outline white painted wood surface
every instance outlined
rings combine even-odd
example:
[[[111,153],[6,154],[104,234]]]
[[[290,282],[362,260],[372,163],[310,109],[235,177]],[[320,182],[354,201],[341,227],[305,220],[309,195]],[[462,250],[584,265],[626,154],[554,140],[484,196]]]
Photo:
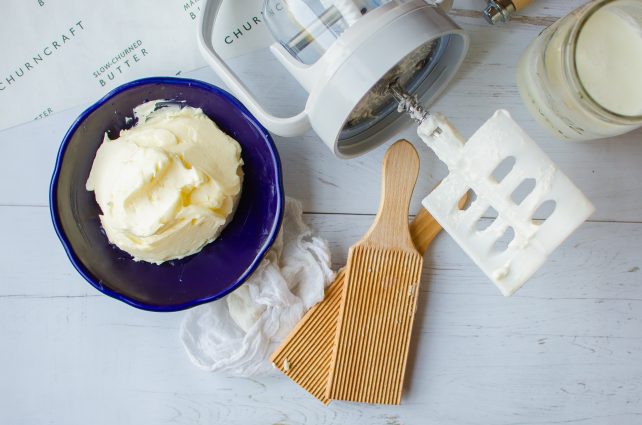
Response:
[[[530,283],[513,298],[504,299],[445,234],[440,236],[427,257],[407,388],[402,407],[335,403],[325,408],[285,378],[235,379],[202,372],[190,364],[178,341],[178,327],[184,313],[158,314],[138,311],[99,294],[75,273],[52,230],[47,205],[49,178],[60,139],[81,108],[71,109],[46,120],[0,132],[0,424],[9,424],[365,424],[596,424],[636,425],[642,423],[642,201],[642,130],[605,142],[574,144],[557,142],[535,124],[521,103],[514,82],[515,64],[521,51],[546,25],[584,2],[580,0],[565,1],[539,0],[508,26],[490,28],[479,17],[483,1],[457,0],[453,16],[472,36],[472,49],[456,82],[433,109],[443,111],[468,135],[499,107],[507,108],[597,205],[598,213],[563,245]],[[294,140],[277,139],[285,170],[286,192],[303,201],[309,223],[330,241],[337,268],[344,261],[348,247],[366,231],[378,202],[380,164],[385,148],[350,162],[335,160],[313,134]],[[286,114],[303,101],[302,93],[267,54],[235,64],[275,111]],[[409,130],[404,135],[416,144],[422,157],[422,171],[413,206],[416,210],[420,200],[443,174],[443,168]],[[202,69],[186,75],[218,83],[210,70]]]

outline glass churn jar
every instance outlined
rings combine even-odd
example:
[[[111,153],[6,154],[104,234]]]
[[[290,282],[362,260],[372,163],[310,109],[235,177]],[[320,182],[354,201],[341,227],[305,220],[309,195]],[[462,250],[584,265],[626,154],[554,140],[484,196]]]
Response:
[[[517,81],[519,89],[526,106],[539,123],[559,138],[566,140],[590,140],[620,135],[642,126],[642,0],[597,0],[579,8],[546,29],[532,42],[519,61]]]

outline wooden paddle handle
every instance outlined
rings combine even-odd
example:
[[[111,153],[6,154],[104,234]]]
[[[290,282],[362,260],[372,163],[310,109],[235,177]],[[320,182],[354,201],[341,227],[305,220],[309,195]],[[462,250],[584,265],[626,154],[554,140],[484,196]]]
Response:
[[[520,11],[521,10],[532,2],[534,0],[512,0],[514,6],[516,11]]]
[[[414,242],[415,246],[421,255],[424,255],[431,243],[440,232],[442,228],[436,220],[428,213],[426,209],[421,208],[421,210],[410,224],[410,232]]]
[[[384,246],[399,247],[414,249],[414,245],[411,238],[408,227],[408,215],[409,207],[419,171],[419,156],[411,143],[405,140],[400,140],[391,146],[385,154],[382,170],[382,184],[380,205],[375,221],[363,240],[367,240]]]
[[[410,224],[410,232],[415,246],[421,255],[423,256],[436,236],[441,232],[442,228],[438,222],[431,216],[425,208],[421,208],[419,212]],[[459,204],[459,208],[463,208],[467,201],[468,195],[467,192],[460,201]]]

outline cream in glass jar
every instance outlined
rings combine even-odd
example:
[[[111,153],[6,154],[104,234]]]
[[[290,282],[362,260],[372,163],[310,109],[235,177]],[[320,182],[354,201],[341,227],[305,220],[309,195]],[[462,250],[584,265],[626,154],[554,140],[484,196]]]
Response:
[[[620,135],[642,126],[642,0],[598,0],[581,7],[543,31],[528,48],[520,60],[517,79],[520,92],[529,110],[539,123],[563,140],[588,140]]]

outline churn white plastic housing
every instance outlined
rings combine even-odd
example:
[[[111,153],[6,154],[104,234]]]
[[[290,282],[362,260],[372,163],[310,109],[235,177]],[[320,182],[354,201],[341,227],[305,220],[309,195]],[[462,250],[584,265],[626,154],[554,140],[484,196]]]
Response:
[[[469,42],[467,35],[445,13],[453,1],[431,2],[427,0],[265,0],[263,16],[275,39],[270,49],[276,57],[310,95],[302,112],[290,117],[276,117],[266,110],[220,57],[213,46],[212,33],[221,0],[205,0],[198,39],[203,56],[231,90],[262,123],[268,130],[280,136],[291,137],[299,135],[312,128],[335,154],[342,158],[358,156],[394,137],[411,121],[408,117],[398,112],[393,98],[384,91],[388,84],[399,79],[407,91],[417,96],[423,105],[430,105],[451,81],[467,53]]]

